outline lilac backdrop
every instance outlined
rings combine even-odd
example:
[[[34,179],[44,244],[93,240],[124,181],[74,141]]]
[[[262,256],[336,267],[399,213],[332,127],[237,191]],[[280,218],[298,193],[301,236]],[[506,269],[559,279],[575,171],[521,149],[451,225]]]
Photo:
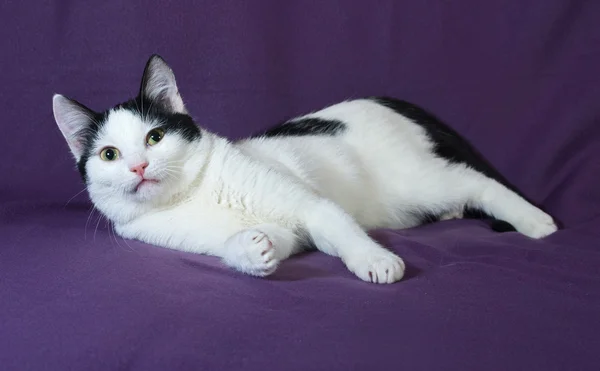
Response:
[[[27,2],[0,2],[0,147],[4,156],[0,164],[0,365],[2,370],[212,370],[244,369],[255,370],[464,370],[597,370],[600,363],[600,207],[600,24],[600,2],[556,0],[450,1],[339,0],[257,1],[106,1],[93,6],[67,0]],[[239,275],[221,266],[216,259],[161,249],[114,237],[110,228],[90,211],[86,195],[73,196],[83,189],[65,144],[51,117],[51,94],[57,91],[73,97],[99,110],[136,94],[144,63],[151,53],[160,53],[174,68],[184,99],[198,123],[233,139],[288,117],[347,98],[387,94],[407,99],[430,109],[473,142],[515,184],[559,219],[566,228],[544,241],[533,241],[514,233],[494,234],[478,221],[453,221],[407,231],[378,231],[374,236],[407,259],[408,279],[392,286],[372,286],[356,280],[337,260],[315,252],[287,261],[271,279],[261,280]]]

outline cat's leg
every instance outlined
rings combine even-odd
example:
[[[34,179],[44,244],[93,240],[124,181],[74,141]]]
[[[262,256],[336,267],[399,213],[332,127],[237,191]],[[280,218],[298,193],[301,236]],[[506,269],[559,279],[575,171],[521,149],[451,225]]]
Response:
[[[497,181],[469,168],[462,166],[448,167],[442,184],[446,189],[451,188],[457,189],[455,194],[449,197],[457,197],[464,200],[467,206],[479,209],[499,220],[503,220],[513,225],[518,232],[533,238],[542,238],[556,231],[557,227],[552,217]]]
[[[231,218],[219,216],[216,210],[206,213],[213,217],[199,220],[198,223],[171,223],[175,218],[180,216],[177,212],[167,210],[146,215],[127,224],[115,225],[118,234],[125,238],[137,239],[152,244],[183,251],[210,255],[222,258],[227,265],[239,271],[258,276],[265,276],[274,272],[280,262],[299,250],[299,240],[293,231],[271,224],[258,225],[250,229],[245,229],[242,224]],[[169,224],[169,228],[163,227]]]
[[[228,238],[224,245],[222,253],[220,254],[227,265],[237,270],[251,275],[263,277],[272,274],[277,268],[279,263],[293,254],[299,251],[298,239],[295,233],[288,229],[272,224],[265,224],[256,226],[252,228],[241,231]]]
[[[503,185],[494,180],[488,178],[479,185],[481,189],[473,195],[470,201],[471,205],[481,208],[482,210],[498,219],[506,221],[513,225],[517,231],[532,238],[542,238],[557,231],[557,227],[552,217],[540,209],[530,203]]]
[[[401,258],[373,241],[351,216],[346,213],[341,207],[326,199],[321,199],[307,205],[302,216],[304,225],[318,249],[330,255],[340,257],[350,271],[364,281],[379,283],[392,283],[401,279],[404,273],[405,265]]]

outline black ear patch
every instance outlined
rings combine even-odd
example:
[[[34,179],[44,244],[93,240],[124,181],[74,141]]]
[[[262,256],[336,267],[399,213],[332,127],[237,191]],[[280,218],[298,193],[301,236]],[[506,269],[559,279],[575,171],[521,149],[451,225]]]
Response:
[[[320,118],[313,117],[309,118],[303,118],[290,120],[271,128],[260,134],[251,137],[273,137],[296,136],[324,135],[329,136],[333,136],[341,134],[346,130],[346,126],[343,122],[336,120],[328,120]]]
[[[115,110],[123,109],[129,111],[147,121],[152,121],[161,123],[160,127],[167,133],[176,133],[189,142],[192,142],[201,139],[201,131],[189,114],[177,113],[173,113],[164,109],[162,106],[143,101],[144,97],[138,96],[136,98],[115,106]]]
[[[92,155],[92,149],[94,142],[98,139],[98,134],[102,127],[106,124],[106,120],[108,116],[108,111],[105,111],[101,113],[95,113],[93,117],[91,117],[90,123],[87,129],[83,138],[84,140],[84,149],[83,153],[81,157],[77,163],[77,167],[84,183],[87,183],[87,175],[86,166],[87,162]]]

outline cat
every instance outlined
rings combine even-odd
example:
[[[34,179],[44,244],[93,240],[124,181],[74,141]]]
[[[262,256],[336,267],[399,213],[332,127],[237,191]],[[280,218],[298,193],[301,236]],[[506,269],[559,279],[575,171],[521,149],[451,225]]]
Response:
[[[138,96],[101,113],[95,112],[74,100],[58,94],[53,95],[53,116],[68,145],[95,207],[111,221],[120,236],[168,248],[220,257],[224,263],[241,272],[262,277],[272,274],[281,262],[291,255],[312,247],[341,259],[350,271],[364,281],[382,284],[399,281],[404,275],[405,265],[402,259],[370,238],[366,231],[378,228],[409,228],[434,220],[468,217],[477,214],[497,220],[532,238],[542,238],[558,230],[553,218],[527,201],[484,161],[466,141],[432,115],[410,103],[392,98],[376,97],[346,101],[288,121],[257,135],[233,142],[198,126],[188,113],[178,89],[173,71],[159,55],[152,55],[146,64]]]

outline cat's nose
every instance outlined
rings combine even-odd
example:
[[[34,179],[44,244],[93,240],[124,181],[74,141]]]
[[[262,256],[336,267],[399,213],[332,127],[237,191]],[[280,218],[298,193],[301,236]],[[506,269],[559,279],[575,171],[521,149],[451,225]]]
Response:
[[[135,173],[142,177],[144,176],[145,169],[146,169],[149,164],[147,163],[149,162],[144,162],[142,163],[137,165],[130,168],[130,171]]]

